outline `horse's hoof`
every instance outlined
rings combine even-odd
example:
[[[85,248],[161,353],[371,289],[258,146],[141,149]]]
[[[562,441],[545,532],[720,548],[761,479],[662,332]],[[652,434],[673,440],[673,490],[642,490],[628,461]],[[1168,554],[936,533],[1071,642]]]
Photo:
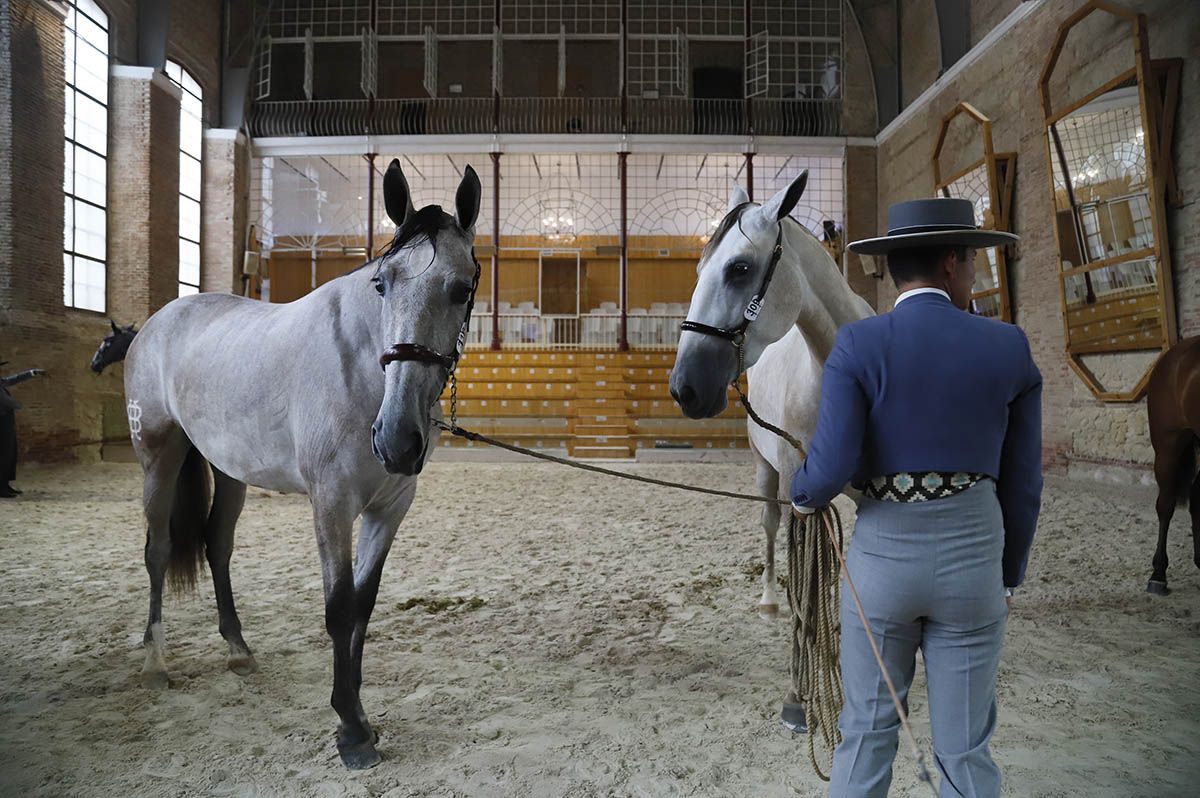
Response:
[[[381,762],[381,757],[373,743],[365,742],[360,744],[343,748],[339,747],[339,754],[345,767],[351,770],[363,770],[372,768]]]
[[[757,604],[757,610],[759,617],[765,620],[771,620],[776,618],[779,613],[779,604]]]
[[[143,688],[150,690],[163,690],[169,688],[169,679],[166,670],[149,670],[143,669],[140,675],[140,681]]]
[[[808,730],[804,705],[800,703],[785,702],[780,713],[780,721],[782,725],[790,731],[798,734],[807,732]]]
[[[258,667],[255,658],[251,655],[230,656],[228,660],[228,669],[240,676],[246,676],[258,672]]]
[[[1170,591],[1166,581],[1160,581],[1152,579],[1147,583],[1146,592],[1153,595],[1164,596],[1168,595]]]

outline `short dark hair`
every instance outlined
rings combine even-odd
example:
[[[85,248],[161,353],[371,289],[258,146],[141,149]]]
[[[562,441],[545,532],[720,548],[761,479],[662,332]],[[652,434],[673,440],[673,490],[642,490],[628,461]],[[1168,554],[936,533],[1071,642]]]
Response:
[[[888,270],[895,284],[899,285],[925,279],[935,278],[938,264],[948,252],[953,252],[959,261],[965,261],[967,246],[958,246],[935,245],[930,246],[906,248],[894,250],[887,255]]]

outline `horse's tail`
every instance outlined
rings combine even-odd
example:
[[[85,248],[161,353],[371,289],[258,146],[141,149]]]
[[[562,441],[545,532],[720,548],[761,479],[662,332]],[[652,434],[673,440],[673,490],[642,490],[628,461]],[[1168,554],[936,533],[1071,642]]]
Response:
[[[171,589],[178,592],[195,590],[198,575],[206,560],[205,529],[211,503],[210,468],[200,451],[191,445],[178,476],[170,520],[170,553],[167,572],[167,580]]]

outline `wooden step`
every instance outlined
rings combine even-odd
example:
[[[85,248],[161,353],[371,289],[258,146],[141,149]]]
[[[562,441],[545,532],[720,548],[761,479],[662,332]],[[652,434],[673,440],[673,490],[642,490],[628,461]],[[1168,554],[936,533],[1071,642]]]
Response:
[[[583,421],[590,421],[590,419],[577,419],[571,429],[572,433],[578,436],[615,436],[628,435],[630,431],[628,425],[624,423],[617,424],[611,423],[579,423]]]
[[[553,417],[568,418],[574,416],[576,403],[572,400],[542,399],[519,400],[515,399],[488,399],[460,398],[458,402],[459,416],[497,417]],[[443,413],[448,416],[450,411],[448,397],[443,397],[440,401]]]
[[[608,445],[594,446],[582,446],[576,445],[571,447],[570,452],[573,457],[582,458],[627,459],[633,456],[629,446],[612,446]]]

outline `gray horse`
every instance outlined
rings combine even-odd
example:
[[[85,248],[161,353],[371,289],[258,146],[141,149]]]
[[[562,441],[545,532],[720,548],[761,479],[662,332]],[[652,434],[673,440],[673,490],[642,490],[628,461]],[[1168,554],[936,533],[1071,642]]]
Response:
[[[307,495],[311,502],[324,586],[326,628],[334,647],[334,676],[331,704],[340,717],[336,746],[347,768],[368,768],[380,762],[376,740],[359,699],[362,651],[385,560],[398,527],[414,497],[417,479],[437,434],[431,424],[439,396],[461,350],[479,271],[472,249],[481,193],[478,177],[468,166],[456,194],[454,217],[431,205],[415,212],[399,162],[393,160],[383,180],[386,210],[399,229],[386,254],[290,304],[274,305],[225,294],[200,294],[175,300],[151,317],[134,339],[126,361],[125,388],[133,447],[144,471],[144,508],[148,523],[145,557],[151,588],[142,682],[153,689],[168,686],[161,612],[164,577],[179,587],[193,584],[205,558],[212,572],[221,633],[230,647],[229,668],[242,675],[257,668],[242,635],[231,589],[229,566],[235,528],[248,485]],[[352,554],[352,525],[362,515],[356,551]],[[209,501],[209,464],[215,489]]]

